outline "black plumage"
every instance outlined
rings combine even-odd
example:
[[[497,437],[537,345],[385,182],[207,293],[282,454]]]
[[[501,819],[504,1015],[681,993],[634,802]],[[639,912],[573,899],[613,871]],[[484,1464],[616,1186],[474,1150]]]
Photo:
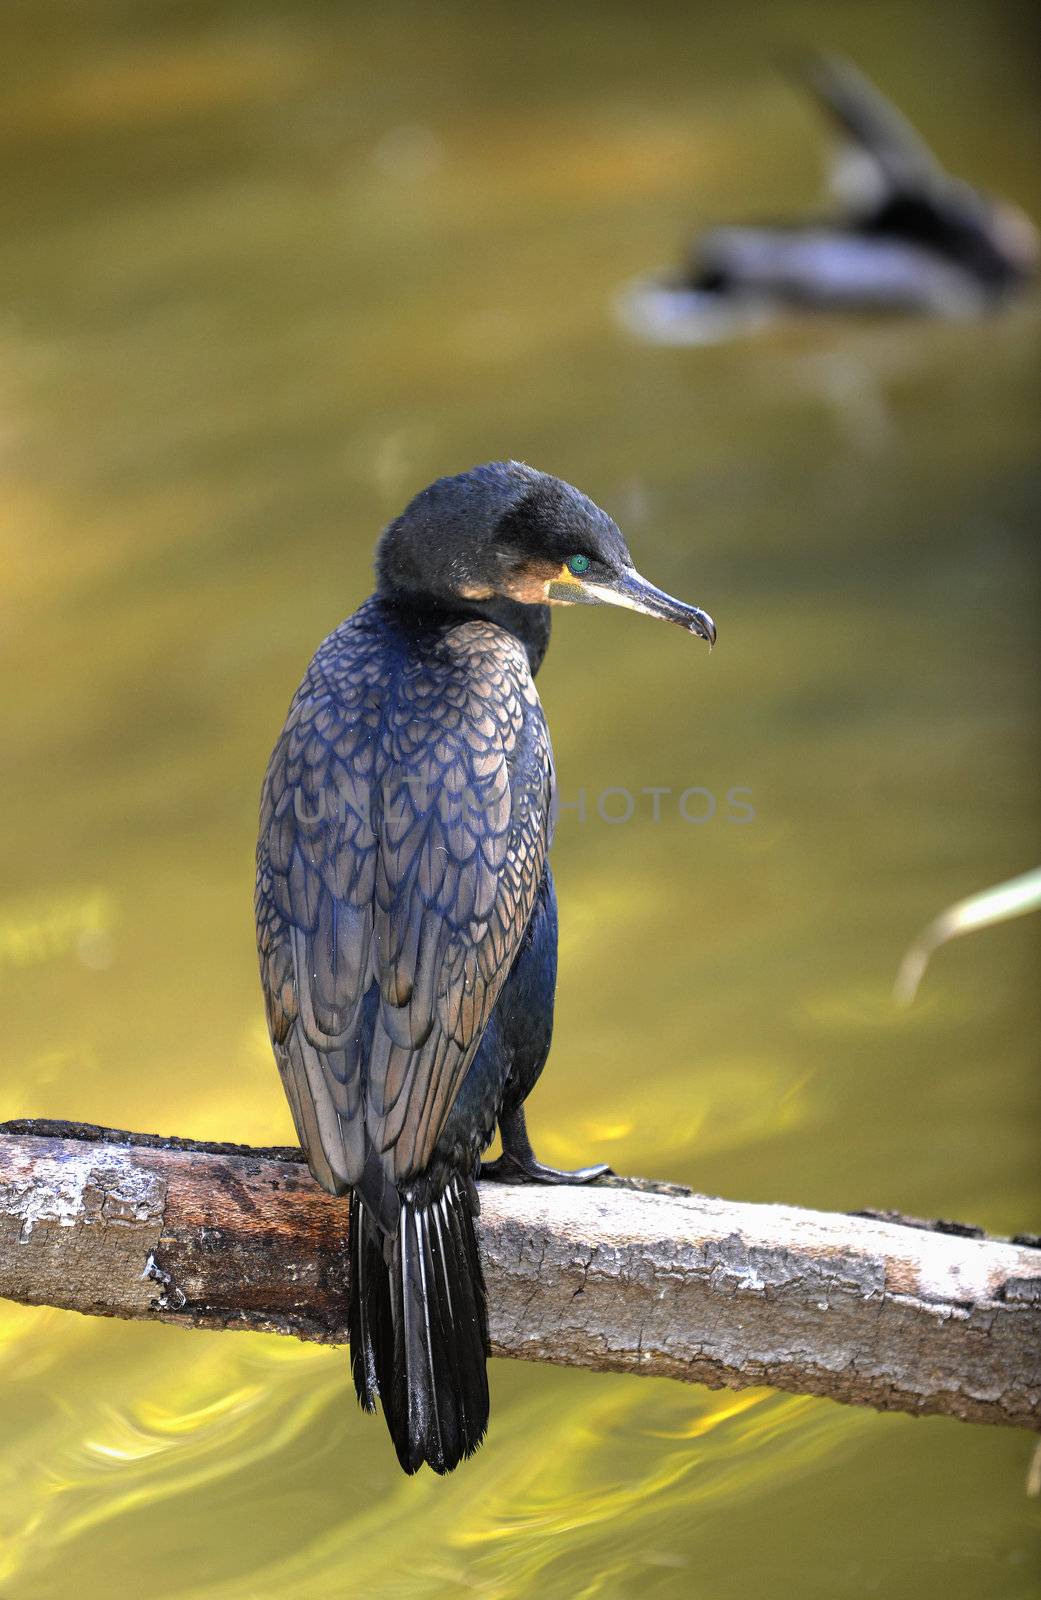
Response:
[[[556,971],[556,903],[548,865],[554,775],[549,738],[533,679],[549,641],[549,604],[609,602],[665,617],[712,641],[711,619],[661,593],[636,574],[621,534],[609,517],[572,487],[518,463],[495,463],[430,485],[383,533],[377,551],[377,592],[318,647],[270,760],[262,795],[256,895],[258,946],[272,1043],[301,1142],[316,1180],[333,1193],[351,1192],[351,1360],[359,1401],[370,1412],[380,1400],[402,1467],[448,1470],[478,1445],[487,1425],[486,1313],[474,1222],[480,1157],[500,1123],[504,1156],[484,1174],[582,1182],[604,1168],[562,1174],[535,1161],[522,1108],[549,1052]]]

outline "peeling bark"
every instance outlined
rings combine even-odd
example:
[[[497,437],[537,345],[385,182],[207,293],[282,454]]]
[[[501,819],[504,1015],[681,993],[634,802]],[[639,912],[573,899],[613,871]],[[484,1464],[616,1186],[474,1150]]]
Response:
[[[1010,1244],[954,1223],[928,1224],[882,1212],[850,1216],[710,1199],[672,1185],[615,1179],[582,1190],[482,1184],[480,1229],[494,1354],[737,1387],[762,1384],[874,1407],[1041,1428],[1041,1253],[1026,1234]],[[332,1344],[347,1341],[347,1207],[315,1186],[297,1150],[253,1150],[66,1124],[0,1124],[0,1296],[99,1315],[150,1318],[189,1327],[262,1329]]]

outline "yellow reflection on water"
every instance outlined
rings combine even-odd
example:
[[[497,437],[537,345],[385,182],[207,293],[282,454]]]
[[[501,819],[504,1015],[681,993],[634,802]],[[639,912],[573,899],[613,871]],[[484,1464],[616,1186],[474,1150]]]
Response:
[[[160,1363],[135,1350],[126,1338],[139,1330],[120,1329],[130,1356],[125,1373],[126,1397],[120,1404],[99,1395],[88,1396],[84,1430],[78,1439],[68,1438],[52,1412],[50,1424],[24,1406],[21,1415],[28,1466],[5,1494],[3,1525],[5,1536],[0,1574],[28,1581],[45,1547],[48,1562],[67,1548],[78,1548],[96,1529],[107,1528],[106,1537],[119,1538],[119,1527],[182,1497],[206,1493],[207,1487],[278,1455],[306,1435],[343,1386],[345,1366],[330,1361],[327,1353],[279,1341],[186,1336],[170,1340]],[[67,1362],[77,1342],[89,1344],[88,1365],[105,1358],[88,1322],[67,1314],[49,1329],[52,1345],[64,1345]],[[42,1332],[37,1321],[26,1314],[22,1334],[30,1339]],[[19,1368],[24,1383],[36,1377],[29,1362]]]
[[[110,960],[111,937],[115,917],[112,899],[102,888],[85,891],[69,891],[57,896],[0,905],[0,966],[19,968],[56,959],[71,952],[86,966],[105,966]]]
[[[601,1145],[621,1144],[633,1170],[653,1170],[657,1173],[675,1173],[679,1158],[698,1159],[762,1141],[774,1140],[812,1123],[816,1115],[811,1090],[813,1070],[799,1075],[775,1061],[770,1062],[715,1056],[703,1062],[695,1092],[683,1076],[663,1076],[649,1097],[642,1076],[626,1087],[604,1086],[596,1108],[601,1115],[569,1117],[542,1130],[539,1142],[555,1164],[576,1166],[595,1154]]]
[[[268,1570],[214,1589],[215,1600],[273,1596],[300,1588],[354,1597],[377,1591],[423,1600],[443,1592],[445,1583],[458,1583],[468,1592],[519,1598],[540,1590],[592,1594],[643,1568],[688,1566],[675,1516],[709,1518],[714,1504],[734,1502],[776,1471],[795,1475],[841,1449],[863,1420],[835,1408],[758,1393],[740,1397],[681,1391],[679,1401],[690,1419],[677,1447],[661,1448],[672,1435],[654,1423],[678,1405],[665,1384],[606,1385],[561,1410],[536,1401],[500,1420],[498,1446],[488,1453],[480,1474],[472,1467],[440,1485],[429,1477],[401,1484],[363,1517],[349,1516],[342,1526]],[[624,1437],[628,1448],[624,1467],[610,1452],[611,1439]],[[388,1586],[387,1551],[399,1552]],[[582,1569],[596,1578],[576,1579]]]

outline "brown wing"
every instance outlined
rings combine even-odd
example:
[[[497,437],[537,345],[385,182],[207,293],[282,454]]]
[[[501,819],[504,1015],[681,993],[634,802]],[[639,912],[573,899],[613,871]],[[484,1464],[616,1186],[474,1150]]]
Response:
[[[355,1186],[388,1227],[396,1221],[395,1189],[425,1168],[519,946],[546,862],[552,775],[548,737],[524,653],[512,636],[488,623],[469,622],[444,635],[433,659],[399,653],[373,630],[365,608],[321,647],[293,704],[268,770],[262,800],[257,889],[258,942],[273,1045],[301,1140],[316,1178],[334,1193]]]

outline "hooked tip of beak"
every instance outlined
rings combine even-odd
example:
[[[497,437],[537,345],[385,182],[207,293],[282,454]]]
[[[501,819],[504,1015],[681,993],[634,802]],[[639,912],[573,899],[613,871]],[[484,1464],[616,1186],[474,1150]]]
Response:
[[[717,632],[715,624],[711,616],[698,608],[692,608],[695,613],[688,624],[689,630],[706,641],[711,651],[716,642]]]

